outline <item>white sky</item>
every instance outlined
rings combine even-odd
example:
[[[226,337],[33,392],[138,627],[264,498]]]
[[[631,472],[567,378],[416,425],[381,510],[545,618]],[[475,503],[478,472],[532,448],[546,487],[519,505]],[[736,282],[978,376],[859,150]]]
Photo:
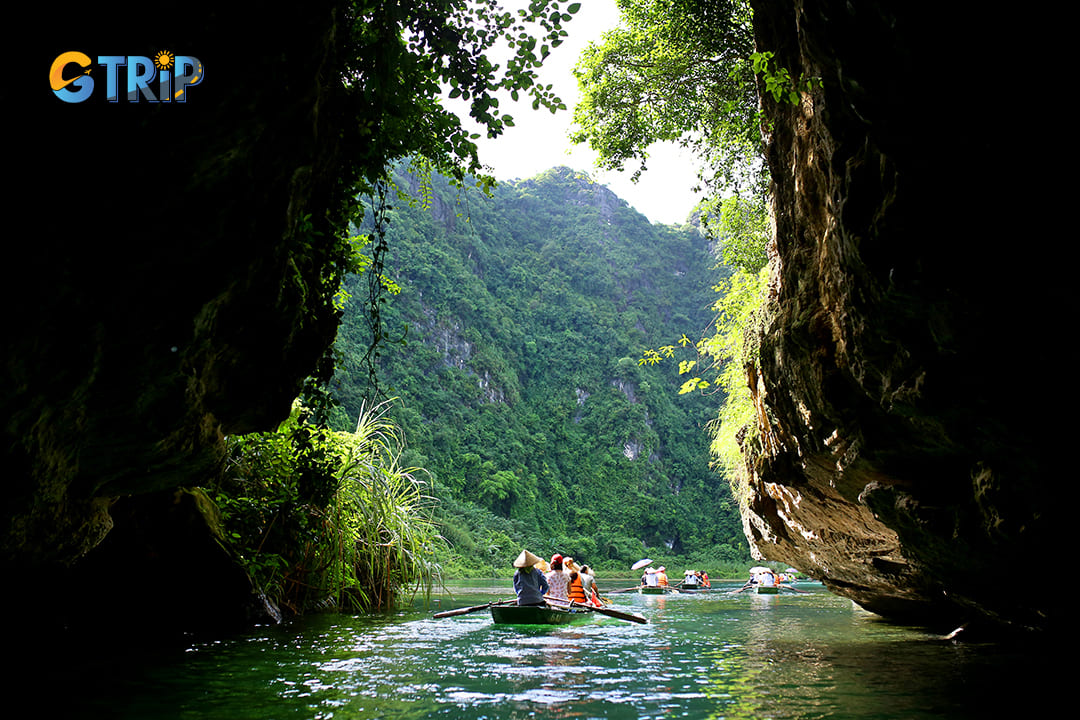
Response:
[[[683,223],[699,198],[691,189],[696,183],[696,163],[677,146],[656,145],[649,150],[648,169],[636,184],[630,181],[633,167],[624,172],[604,172],[595,167],[596,155],[585,145],[573,145],[568,138],[572,122],[572,110],[578,99],[577,83],[571,72],[582,50],[590,41],[599,41],[601,34],[618,23],[618,11],[614,0],[581,0],[582,8],[566,26],[569,35],[562,45],[552,51],[539,72],[539,83],[554,85],[554,90],[569,108],[554,114],[543,108],[534,111],[523,93],[520,103],[500,96],[500,109],[514,118],[515,124],[494,141],[484,137],[478,141],[481,163],[491,167],[497,180],[532,177],[550,168],[562,165],[587,173],[596,181],[606,186],[654,223]]]

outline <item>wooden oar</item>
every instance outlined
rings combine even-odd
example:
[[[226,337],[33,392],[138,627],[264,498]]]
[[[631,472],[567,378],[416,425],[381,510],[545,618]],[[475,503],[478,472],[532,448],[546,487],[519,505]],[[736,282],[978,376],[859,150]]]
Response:
[[[748,583],[739,589],[734,591],[727,591],[726,595],[727,594],[737,594],[753,586],[751,583]]]
[[[785,589],[789,589],[796,592],[803,593],[809,593],[809,592],[789,585],[779,584],[779,587]]]
[[[612,594],[619,593],[633,592],[637,592],[641,586],[637,586],[625,588],[612,590],[607,592]]]
[[[642,616],[635,614],[614,610],[610,608],[593,606],[575,601],[561,599],[553,596],[545,595],[546,600],[554,602],[584,609],[624,620],[645,624],[648,621]]]
[[[449,617],[458,616],[486,609],[495,606],[506,605],[516,603],[516,599],[510,599],[512,600],[496,601],[481,605],[440,612],[433,615],[433,618],[439,619]]]
[[[570,605],[582,608],[586,608],[601,614],[624,620],[643,624],[647,624],[647,619],[640,615],[631,613],[624,612],[605,607],[596,607],[583,604],[572,600]]]

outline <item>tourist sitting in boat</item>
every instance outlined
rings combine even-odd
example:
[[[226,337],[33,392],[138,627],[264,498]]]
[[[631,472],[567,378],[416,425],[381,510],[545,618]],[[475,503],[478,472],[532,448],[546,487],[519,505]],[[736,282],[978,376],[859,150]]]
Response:
[[[588,566],[583,566],[580,570],[583,588],[586,596],[588,604],[600,607],[602,604],[599,598],[599,591],[596,585],[594,576],[591,570]]]
[[[585,591],[582,577],[580,571],[576,570],[571,570],[568,575],[569,579],[568,584],[568,598],[570,601],[584,604],[587,602],[588,598]]]
[[[572,558],[566,557],[564,561],[564,570],[568,576],[568,597],[569,601],[595,606],[593,599],[594,592],[592,588],[593,579],[585,567],[579,568]]]
[[[755,584],[767,587],[775,587],[777,584],[777,578],[775,573],[771,569],[765,568],[760,568],[754,577]]]
[[[549,587],[549,594],[553,597],[564,601],[569,599],[569,576],[564,570],[564,562],[561,554],[556,554],[551,557],[550,566],[551,570],[547,573],[546,577]]]
[[[686,570],[684,574],[684,579],[682,582],[682,587],[690,589],[697,589],[700,585],[700,574],[693,570]]]
[[[543,560],[524,549],[513,564],[516,569],[513,579],[514,588],[517,595],[517,605],[545,605],[544,595],[549,592],[549,585],[545,576],[537,567]]]
[[[659,585],[659,581],[656,570],[650,567],[646,569],[642,577],[641,585],[648,587],[656,587]]]
[[[699,571],[698,574],[701,580],[701,585],[706,588],[710,588],[711,586],[707,572],[703,571]]]
[[[665,587],[669,585],[668,578],[666,574],[666,567],[662,566],[656,571],[657,579],[657,584],[662,587]]]

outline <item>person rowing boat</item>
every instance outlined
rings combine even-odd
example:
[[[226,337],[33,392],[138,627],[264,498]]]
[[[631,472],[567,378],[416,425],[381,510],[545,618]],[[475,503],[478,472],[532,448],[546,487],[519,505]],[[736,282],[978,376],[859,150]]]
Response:
[[[541,563],[541,559],[527,550],[523,550],[512,565],[516,568],[512,582],[517,596],[517,605],[546,605],[544,597],[550,589],[547,577],[536,567]]]

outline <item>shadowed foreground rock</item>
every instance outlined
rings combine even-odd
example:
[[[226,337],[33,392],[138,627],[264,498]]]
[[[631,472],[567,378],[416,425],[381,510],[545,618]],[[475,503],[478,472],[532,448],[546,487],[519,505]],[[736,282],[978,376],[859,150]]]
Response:
[[[889,617],[949,627],[952,622],[1021,630],[1051,628],[1064,617],[1053,568],[1068,560],[1051,515],[1060,502],[1060,417],[1065,410],[1055,388],[1062,356],[1052,341],[1061,329],[1054,317],[1076,304],[1059,275],[1061,258],[1032,247],[1049,236],[1038,215],[1047,200],[1029,195],[1026,179],[1041,177],[1041,157],[1005,148],[1022,142],[1034,128],[1015,115],[998,124],[987,106],[1002,90],[1031,79],[1016,66],[997,61],[1004,46],[1017,56],[1029,36],[1015,17],[965,16],[916,3],[772,2],[754,2],[758,49],[775,51],[779,66],[823,80],[825,86],[795,105],[765,101],[774,129],[767,154],[775,185],[776,252],[769,320],[761,337],[760,367],[748,371],[758,406],[758,429],[746,442],[754,488],[748,532],[762,555],[791,563],[869,609]],[[1004,575],[1037,582],[1021,592],[1004,592],[997,581]]]
[[[174,7],[24,7],[9,22],[26,40],[15,82],[5,87],[4,107],[14,111],[12,182],[4,197],[9,225],[3,293],[6,314],[0,406],[4,424],[0,468],[4,483],[0,516],[0,564],[5,576],[5,603],[19,611],[67,601],[66,570],[100,542],[115,524],[109,508],[117,498],[199,483],[215,471],[226,434],[270,429],[287,416],[293,400],[335,336],[338,319],[324,288],[341,173],[333,126],[341,83],[332,69],[335,22],[330,3],[318,2],[263,13],[203,7],[177,18]],[[49,66],[63,52],[152,57],[160,50],[197,57],[204,67],[202,82],[187,89],[186,102],[106,101],[107,75],[95,62],[93,95],[83,103],[65,103],[49,88]],[[163,618],[173,597],[154,599]],[[26,231],[10,232],[13,218],[23,218]],[[218,609],[189,607],[191,615]],[[123,83],[131,64],[118,68]]]

